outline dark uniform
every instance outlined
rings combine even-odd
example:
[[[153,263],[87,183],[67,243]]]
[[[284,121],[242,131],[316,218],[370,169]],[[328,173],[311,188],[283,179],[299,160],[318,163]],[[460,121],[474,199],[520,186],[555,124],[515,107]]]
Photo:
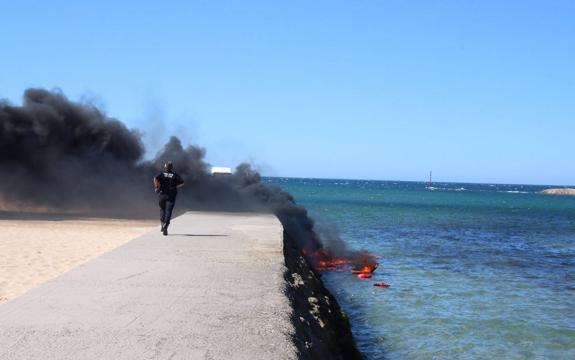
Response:
[[[184,183],[183,179],[176,173],[170,170],[159,173],[155,178],[159,184],[158,194],[159,193],[160,218],[162,225],[162,230],[166,236],[167,229],[169,225],[176,199],[178,186]]]

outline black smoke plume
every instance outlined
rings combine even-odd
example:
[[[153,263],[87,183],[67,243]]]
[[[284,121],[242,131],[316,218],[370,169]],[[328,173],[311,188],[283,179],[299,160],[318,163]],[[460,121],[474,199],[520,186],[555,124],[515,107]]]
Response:
[[[58,211],[130,216],[155,215],[157,210],[151,180],[167,159],[172,160],[176,171],[187,181],[178,198],[178,207],[185,209],[240,211],[264,211],[276,214],[291,237],[299,243],[301,249],[314,251],[322,247],[306,209],[296,204],[292,196],[278,187],[262,183],[259,174],[247,164],[239,165],[232,176],[219,178],[211,176],[208,170],[209,165],[204,161],[205,149],[192,145],[184,147],[178,138],[173,136],[153,160],[144,160],[145,148],[139,131],[128,129],[122,122],[108,116],[94,105],[71,102],[61,92],[39,89],[29,89],[24,93],[22,106],[15,106],[0,100],[0,200],[11,206],[48,208]]]

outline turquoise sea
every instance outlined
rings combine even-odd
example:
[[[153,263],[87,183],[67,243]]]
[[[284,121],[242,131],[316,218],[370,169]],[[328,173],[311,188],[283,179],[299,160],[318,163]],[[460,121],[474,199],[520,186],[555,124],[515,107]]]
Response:
[[[353,331],[360,349],[367,359],[575,359],[575,197],[540,195],[542,186],[485,184],[435,183],[431,191],[422,182],[373,181],[277,178],[265,178],[266,182],[278,185],[292,194],[298,203],[305,206],[321,228],[336,231],[351,249],[365,249],[381,256],[380,265],[372,279],[359,279],[348,273],[326,272],[322,278],[350,317]],[[388,289],[373,287],[375,281],[383,281],[392,285]]]

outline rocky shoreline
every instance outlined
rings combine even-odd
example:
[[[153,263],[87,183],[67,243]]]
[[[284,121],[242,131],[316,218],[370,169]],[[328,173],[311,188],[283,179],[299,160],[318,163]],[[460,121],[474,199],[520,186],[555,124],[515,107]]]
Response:
[[[284,245],[283,250],[287,269],[284,275],[286,283],[286,293],[293,309],[292,320],[295,331],[293,340],[299,352],[298,359],[364,359],[355,343],[347,316],[331,293],[327,290],[318,275],[311,268],[296,246],[295,242],[284,231]]]
[[[575,196],[575,188],[552,188],[550,189],[546,189],[542,191],[541,190],[541,194],[552,195],[570,195]]]

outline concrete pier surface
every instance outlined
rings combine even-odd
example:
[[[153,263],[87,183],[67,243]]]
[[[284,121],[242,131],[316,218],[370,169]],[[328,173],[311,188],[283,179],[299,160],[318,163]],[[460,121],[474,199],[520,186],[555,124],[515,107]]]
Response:
[[[282,226],[273,215],[259,214],[189,212],[173,220],[169,236],[162,236],[158,228],[126,244],[47,282],[25,294],[0,306],[0,359],[283,359],[295,359],[299,356],[292,339],[295,330],[290,318],[292,310],[285,292]]]

